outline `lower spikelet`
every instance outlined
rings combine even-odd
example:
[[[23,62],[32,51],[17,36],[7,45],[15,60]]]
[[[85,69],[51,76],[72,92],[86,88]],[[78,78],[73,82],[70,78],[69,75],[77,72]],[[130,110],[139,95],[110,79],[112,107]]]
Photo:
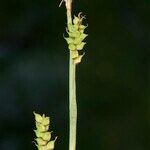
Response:
[[[45,116],[45,115],[44,113],[41,117],[41,115],[34,112],[36,126],[36,130],[34,130],[34,131],[36,135],[36,140],[35,138],[37,148],[39,149],[37,150],[53,150],[55,146],[56,137],[54,140],[51,140],[51,132],[47,131],[49,130],[50,120],[50,118]]]

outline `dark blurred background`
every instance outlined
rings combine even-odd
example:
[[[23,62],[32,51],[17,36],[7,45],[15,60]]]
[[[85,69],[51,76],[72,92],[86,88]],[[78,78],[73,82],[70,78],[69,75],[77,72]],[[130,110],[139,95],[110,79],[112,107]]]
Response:
[[[150,148],[150,52],[150,0],[74,0],[74,13],[76,14],[81,11],[88,17],[85,23],[89,25],[86,31],[89,35],[85,49],[86,54],[77,69],[77,88],[78,110],[78,125],[77,150],[149,150]],[[58,7],[60,0],[1,0],[0,3],[0,150],[37,150],[32,142],[35,136],[33,132],[35,128],[33,111],[50,116],[52,121],[51,128],[53,131],[53,137],[58,136],[56,144],[56,150],[68,150],[68,54],[67,45],[63,37],[63,33],[65,33],[66,21],[65,6]]]

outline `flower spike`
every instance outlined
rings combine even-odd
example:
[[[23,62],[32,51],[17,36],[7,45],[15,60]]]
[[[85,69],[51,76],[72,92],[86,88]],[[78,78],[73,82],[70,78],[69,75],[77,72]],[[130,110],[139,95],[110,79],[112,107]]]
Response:
[[[36,126],[36,130],[34,130],[36,136],[35,143],[36,147],[37,145],[38,150],[52,150],[54,149],[55,143],[57,137],[53,140],[51,140],[51,133],[53,133],[48,131],[50,124],[50,118],[45,116],[45,115],[44,113],[41,117],[41,115],[34,112]]]

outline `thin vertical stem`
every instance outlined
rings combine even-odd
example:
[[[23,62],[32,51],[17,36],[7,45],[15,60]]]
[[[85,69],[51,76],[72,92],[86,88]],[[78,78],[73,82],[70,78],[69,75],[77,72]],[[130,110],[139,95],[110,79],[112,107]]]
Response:
[[[66,3],[67,17],[67,24],[72,24],[72,13],[71,15],[72,11],[72,0],[64,0]]]
[[[76,65],[72,57],[72,51],[70,51],[69,66],[69,150],[76,150],[76,139],[77,117],[77,110],[76,93]],[[67,14],[67,25],[72,24],[72,13],[71,15],[72,7],[72,0],[65,0],[66,4]]]
[[[77,120],[77,110],[76,95],[76,66],[73,59],[72,60],[72,55],[71,51],[70,51],[69,72],[69,110],[70,124],[69,139],[69,150],[76,150],[76,136]]]

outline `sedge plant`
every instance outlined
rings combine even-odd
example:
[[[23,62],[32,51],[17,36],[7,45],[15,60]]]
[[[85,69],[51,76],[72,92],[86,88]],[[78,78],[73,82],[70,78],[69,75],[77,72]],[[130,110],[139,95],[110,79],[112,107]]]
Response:
[[[83,49],[85,44],[87,43],[83,42],[88,35],[84,33],[87,26],[83,25],[83,20],[86,16],[83,16],[81,12],[76,16],[74,15],[73,19],[72,16],[72,0],[62,0],[60,4],[61,7],[62,2],[65,2],[66,10],[67,21],[67,25],[66,29],[68,36],[64,37],[68,45],[69,53],[69,150],[76,150],[76,145],[77,125],[77,110],[76,91],[76,66],[81,62],[83,55],[84,57]],[[35,133],[37,137],[36,141],[38,149],[39,150],[53,150],[54,148],[54,144],[56,139],[51,141],[50,142],[51,136],[51,132],[48,132],[48,128],[47,125],[49,125],[49,117],[45,117],[45,115],[42,116],[38,114],[34,113],[35,117],[37,130],[35,130]],[[43,127],[41,132],[40,129],[39,125]],[[46,141],[44,138],[45,136],[47,139]],[[45,122],[47,122],[47,123],[45,127]]]
[[[69,150],[76,150],[76,143],[77,125],[77,110],[76,91],[76,66],[80,63],[82,58],[84,54],[82,51],[85,44],[84,40],[87,36],[88,35],[84,33],[86,26],[82,24],[83,19],[86,17],[82,16],[82,15],[81,11],[76,17],[75,14],[73,20],[72,17],[72,0],[64,0],[66,8],[67,22],[67,29],[68,37],[65,38],[67,42],[69,51]]]

